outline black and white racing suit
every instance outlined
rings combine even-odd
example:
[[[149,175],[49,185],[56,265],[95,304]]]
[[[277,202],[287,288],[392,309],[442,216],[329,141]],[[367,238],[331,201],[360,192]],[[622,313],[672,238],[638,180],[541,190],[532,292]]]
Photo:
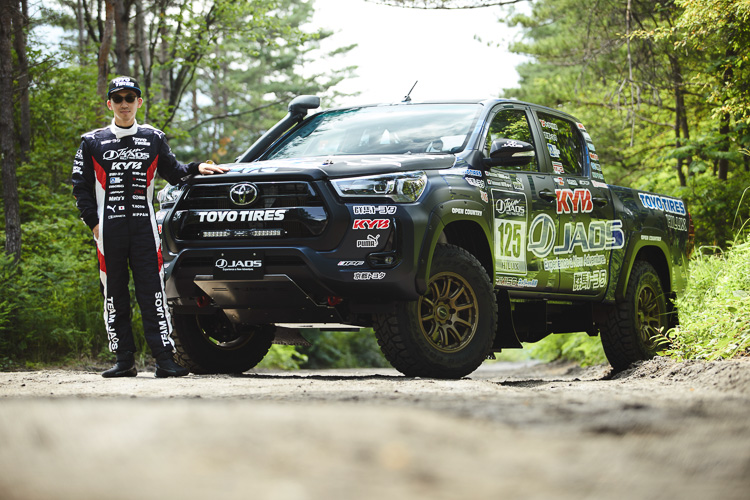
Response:
[[[150,126],[135,124],[127,129],[116,126],[113,121],[111,125],[85,134],[75,157],[72,174],[73,192],[82,220],[92,229],[99,223],[99,237],[96,243],[104,302],[104,320],[111,351],[136,351],[131,325],[128,263],[133,275],[136,296],[142,315],[145,338],[154,356],[173,349],[171,320],[165,300],[161,247],[153,206],[154,176],[156,172],[172,184],[177,184],[189,175],[198,174],[198,163],[182,164],[177,161],[166,140],[164,133]]]

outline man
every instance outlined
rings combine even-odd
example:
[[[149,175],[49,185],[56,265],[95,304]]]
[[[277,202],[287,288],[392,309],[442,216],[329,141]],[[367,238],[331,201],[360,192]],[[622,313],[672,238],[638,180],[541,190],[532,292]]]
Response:
[[[110,126],[85,134],[75,157],[72,175],[73,191],[81,218],[92,230],[96,242],[104,300],[104,317],[110,350],[117,354],[115,367],[101,373],[103,377],[131,377],[137,374],[134,355],[136,350],[131,327],[128,266],[132,271],[137,299],[141,312],[146,341],[156,360],[155,377],[175,377],[187,375],[189,371],[174,362],[171,320],[164,291],[161,247],[153,207],[154,176],[157,172],[171,184],[178,184],[188,176],[200,173],[204,175],[227,172],[228,168],[208,163],[180,164],[172,153],[163,132],[147,125],[139,125],[136,121],[136,113],[143,103],[140,87],[135,79],[123,76],[114,79],[109,83],[107,107],[115,114]]]

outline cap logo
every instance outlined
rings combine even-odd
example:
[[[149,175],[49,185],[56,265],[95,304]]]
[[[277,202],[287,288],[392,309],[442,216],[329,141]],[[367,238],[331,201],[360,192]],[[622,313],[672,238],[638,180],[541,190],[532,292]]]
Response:
[[[112,85],[114,86],[118,86],[125,85],[132,86],[133,84],[132,80],[129,78],[116,78],[112,80]]]

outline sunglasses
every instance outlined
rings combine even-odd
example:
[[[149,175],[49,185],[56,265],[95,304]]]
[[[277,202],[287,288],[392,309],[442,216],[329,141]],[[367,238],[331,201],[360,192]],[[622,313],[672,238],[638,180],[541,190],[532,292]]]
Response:
[[[116,104],[118,104],[122,103],[123,99],[129,103],[133,103],[136,99],[137,96],[134,94],[129,94],[123,97],[123,96],[115,94],[115,95],[110,96],[110,100]]]

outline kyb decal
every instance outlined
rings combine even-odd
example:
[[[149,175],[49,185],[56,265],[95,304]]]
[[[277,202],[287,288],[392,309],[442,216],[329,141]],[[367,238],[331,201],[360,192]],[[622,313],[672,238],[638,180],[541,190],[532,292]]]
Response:
[[[111,169],[114,170],[138,170],[142,168],[142,162],[138,161],[131,161],[127,162],[113,162]]]
[[[557,214],[584,213],[589,213],[593,211],[593,204],[591,192],[587,189],[556,189],[557,209]]]
[[[356,230],[360,229],[364,230],[385,229],[390,228],[390,219],[355,219],[353,223],[352,229]]]

